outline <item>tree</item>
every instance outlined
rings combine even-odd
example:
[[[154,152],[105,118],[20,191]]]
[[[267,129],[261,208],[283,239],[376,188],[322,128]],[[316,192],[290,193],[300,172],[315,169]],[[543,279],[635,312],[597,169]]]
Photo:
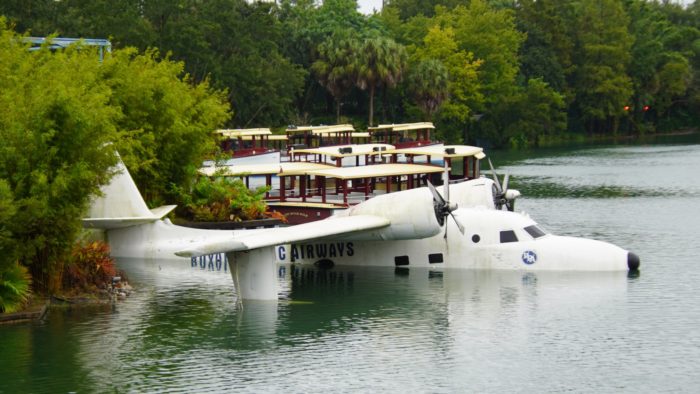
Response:
[[[390,39],[381,37],[365,39],[360,47],[354,68],[355,67],[357,79],[357,86],[363,90],[369,89],[369,113],[368,124],[373,126],[374,104],[374,98],[376,87],[393,88],[402,78],[407,58],[406,52],[404,47]]]
[[[653,112],[659,116],[665,114],[675,99],[683,97],[686,93],[692,81],[691,65],[685,55],[686,51],[679,51],[670,47],[669,42],[676,41],[673,37],[679,34],[679,26],[673,26],[657,5],[635,0],[628,5],[628,12],[631,19],[630,30],[634,37],[634,42],[631,49],[630,76],[633,82],[634,92],[631,108],[633,123],[639,130],[644,131],[645,109],[653,108]]]
[[[568,79],[574,70],[572,59],[573,44],[572,39],[565,16],[570,13],[571,1],[553,0],[522,0],[518,9],[517,19],[520,29],[527,33],[527,37],[520,50],[521,66],[520,71],[526,81],[532,78],[541,78],[557,91],[570,93]]]
[[[408,88],[412,95],[416,104],[420,108],[427,120],[431,120],[434,113],[439,109],[441,104],[448,98],[448,93],[449,75],[445,66],[439,60],[433,59],[427,59],[420,62],[410,69],[408,76]]]
[[[336,104],[336,121],[340,124],[340,110],[342,98],[346,96],[355,84],[356,77],[355,64],[355,59],[358,54],[359,48],[359,42],[355,39],[348,35],[339,34],[335,34],[320,45],[318,49],[318,59],[312,64],[311,68],[318,79],[320,84],[325,87],[335,100]]]
[[[519,68],[519,62],[518,51],[526,36],[516,29],[514,13],[509,9],[496,10],[483,0],[472,0],[468,7],[460,6],[451,11],[445,10],[438,10],[437,20],[446,24],[454,29],[454,37],[459,49],[473,53],[475,59],[483,61],[479,71],[479,76],[483,91],[487,108],[497,102],[500,96],[508,95],[516,85],[515,81]]]
[[[428,17],[434,16],[436,6],[442,6],[445,8],[451,9],[464,2],[463,1],[457,0],[389,0],[385,2],[384,9],[395,10],[399,13],[402,20],[406,20],[420,15]]]
[[[196,82],[209,81],[214,88],[228,90],[228,100],[235,112],[230,124],[240,127],[249,127],[255,125],[270,126],[286,122],[293,112],[293,104],[303,85],[307,72],[293,63],[281,53],[280,43],[284,41],[282,26],[277,17],[275,4],[260,2],[249,3],[242,0],[213,0],[204,2],[196,0],[180,0],[175,2],[167,1],[147,2],[144,15],[155,27],[157,39],[152,45],[158,47],[162,53],[172,52],[171,58],[185,62],[185,69]]]
[[[206,81],[196,85],[183,72],[185,64],[168,59],[159,59],[158,51],[152,50],[140,55],[135,49],[117,50],[106,59],[100,70],[104,84],[111,89],[109,104],[118,109],[121,115],[116,122],[120,137],[117,147],[143,196],[150,205],[160,205],[167,201],[178,202],[181,196],[174,192],[173,186],[185,187],[189,185],[205,156],[215,151],[214,130],[225,122],[229,116],[224,92],[213,90]]]
[[[507,123],[505,135],[508,139],[511,146],[526,145],[539,145],[540,141],[553,137],[566,130],[566,103],[563,95],[557,92],[541,79],[530,79],[525,89],[514,96],[510,103],[502,108],[502,114],[509,113],[513,120]]]
[[[632,39],[628,31],[629,19],[618,0],[595,0],[583,3],[579,12],[576,61],[579,64],[575,78],[576,97],[574,103],[586,127],[589,132],[598,132],[610,130],[616,134],[620,118],[624,113],[624,106],[628,103],[632,93],[632,84],[626,70],[629,64]]]
[[[474,59],[473,53],[458,49],[453,27],[442,28],[435,26],[429,29],[421,47],[416,49],[413,55],[415,59],[420,60],[436,59],[442,62],[448,72],[448,98],[442,105],[437,115],[437,120],[439,124],[439,136],[451,142],[459,142],[462,138],[462,132],[467,126],[474,111],[483,110],[484,98],[478,73],[483,61]]]
[[[17,209],[15,205],[12,191],[8,182],[4,179],[0,179],[0,313],[5,312],[13,312],[19,309],[26,300],[30,292],[31,279],[25,267],[17,263],[17,256],[18,246],[13,236],[11,229],[13,224],[12,221]]]
[[[5,21],[0,19],[0,133],[0,183],[4,189],[2,206],[14,206],[11,210],[3,209],[4,238],[9,237],[14,243],[14,249],[0,255],[0,269],[11,267],[19,262],[30,269],[35,289],[42,291],[55,289],[61,282],[55,277],[61,270],[64,259],[81,229],[81,219],[88,204],[90,195],[98,192],[100,185],[106,183],[110,175],[108,171],[116,161],[114,147],[108,144],[118,139],[115,125],[119,112],[109,105],[110,89],[103,83],[98,56],[93,48],[79,46],[53,53],[47,49],[30,53],[17,35],[4,27]]]
[[[158,60],[155,50],[139,56],[135,50],[116,51],[101,63],[94,47],[78,45],[54,52],[47,48],[29,52],[20,37],[4,27],[4,20],[0,20],[0,130],[0,225],[0,247],[5,253],[0,254],[0,271],[16,266],[17,261],[30,268],[34,288],[42,292],[58,290],[63,263],[82,228],[81,222],[91,197],[111,178],[110,170],[116,162],[115,148],[124,152],[124,161],[138,168],[139,184],[151,197],[151,202],[173,198],[172,185],[184,187],[202,160],[205,152],[212,147],[211,132],[229,116],[222,92],[212,91],[206,83],[194,85],[182,75],[183,65],[166,59]]]

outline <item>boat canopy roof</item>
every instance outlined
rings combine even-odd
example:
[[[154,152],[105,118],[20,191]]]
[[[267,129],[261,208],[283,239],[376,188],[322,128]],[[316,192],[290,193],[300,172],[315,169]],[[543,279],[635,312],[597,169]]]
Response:
[[[324,164],[308,162],[283,162],[279,163],[272,163],[240,165],[213,167],[203,167],[198,170],[199,173],[206,176],[214,176],[218,171],[220,176],[235,176],[258,175],[297,175],[302,174],[309,170],[316,170],[321,169],[334,168],[334,166]]]
[[[409,148],[395,149],[385,152],[389,154],[401,154],[417,156],[425,155],[427,156],[447,158],[466,157],[474,156],[477,159],[482,159],[486,156],[483,152],[483,148],[474,146],[464,145],[429,145],[425,146],[415,147]]]
[[[268,142],[269,141],[287,141],[288,137],[285,135],[276,134],[272,134],[267,137]],[[242,140],[247,141],[253,140],[254,136],[250,135],[244,135],[243,137],[242,135]]]
[[[250,136],[250,137],[255,136],[271,135],[272,134],[269,128],[252,128],[248,129],[222,129],[215,131],[220,134],[226,137],[231,138],[245,137]]]
[[[394,145],[379,143],[372,144],[358,144],[338,145],[322,147],[298,149],[293,150],[294,155],[305,154],[326,155],[332,157],[350,157],[366,155],[381,154],[387,153],[391,150],[395,149]]]
[[[377,126],[373,127],[369,127],[368,130],[376,131],[381,130],[385,130],[390,129],[396,131],[422,130],[425,129],[435,129],[435,128],[432,122],[418,122],[416,123],[388,124],[381,124]]]
[[[316,135],[328,134],[332,133],[345,132],[352,132],[356,129],[350,124],[342,124],[338,125],[330,125],[308,126],[297,126],[289,127],[285,130],[290,133],[302,133],[310,131]]]
[[[321,176],[330,178],[343,179],[356,179],[380,177],[393,176],[423,174],[444,172],[444,168],[430,165],[406,164],[376,164],[372,165],[349,167],[334,167],[326,169],[310,170],[304,172],[308,175]]]

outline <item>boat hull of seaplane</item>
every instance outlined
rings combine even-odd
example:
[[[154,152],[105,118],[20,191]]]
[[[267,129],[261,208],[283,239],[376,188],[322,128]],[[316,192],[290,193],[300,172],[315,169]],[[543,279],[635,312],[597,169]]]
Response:
[[[637,271],[640,258],[628,251],[606,242],[547,234],[527,215],[481,207],[455,209],[440,223],[429,188],[421,188],[376,197],[325,220],[241,237],[236,240],[226,240],[195,245],[177,253],[182,256],[193,257],[225,251],[229,262],[233,264],[231,272],[242,299],[274,300],[277,296],[274,279],[276,263],[304,264],[327,268],[338,266],[378,266],[410,268],[507,270],[527,272],[548,271]]]
[[[545,234],[532,219],[522,214],[483,208],[465,208],[454,211],[455,217],[465,225],[464,235],[451,219],[432,236],[419,238],[417,233],[411,238],[403,240],[374,239],[383,237],[368,233],[366,239],[354,234],[349,242],[340,237],[336,240],[280,245],[275,248],[275,257],[279,263],[310,264],[325,266],[342,265],[434,268],[483,269],[533,271],[625,271],[638,268],[638,259],[622,248],[606,242],[588,239]]]
[[[481,246],[466,247],[472,240],[464,239],[459,242],[451,240],[449,248],[441,233],[429,239],[402,241],[335,241],[280,245],[275,248],[275,256],[278,263],[310,264],[323,267],[331,267],[335,265],[360,266],[380,266],[410,268],[500,270],[535,271],[628,271],[630,259],[634,260],[628,251],[606,242],[551,235],[536,242],[521,242],[517,244],[497,247]]]
[[[432,185],[378,196],[340,212],[330,218],[296,226],[250,230],[202,230],[177,226],[161,218],[171,210],[171,206],[149,210],[125,168],[121,165],[120,172],[94,201],[88,218],[83,221],[86,227],[104,229],[114,257],[169,260],[178,256],[193,259],[227,260],[239,300],[277,300],[277,267],[279,263],[310,264],[323,267],[344,266],[432,267],[439,269],[477,269],[531,271],[635,271],[639,268],[639,257],[607,242],[545,234],[528,215],[493,209],[493,199],[490,207],[459,207],[441,196]],[[489,181],[484,179],[472,184],[463,181],[463,189],[449,187],[455,201],[466,202],[470,193],[475,200],[491,198]]]

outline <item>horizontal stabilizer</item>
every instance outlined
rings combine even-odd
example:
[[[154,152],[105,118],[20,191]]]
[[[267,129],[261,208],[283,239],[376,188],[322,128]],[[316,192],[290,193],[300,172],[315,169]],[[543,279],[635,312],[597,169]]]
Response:
[[[307,223],[294,226],[257,231],[251,234],[228,239],[201,243],[190,248],[177,252],[176,255],[183,257],[193,257],[223,252],[242,251],[257,249],[265,247],[329,237],[382,228],[389,226],[391,222],[386,218],[368,215],[359,215],[343,217],[332,217],[324,220]]]
[[[153,222],[160,220],[173,210],[177,205],[167,205],[156,208],[150,210],[150,215],[131,217],[105,218],[84,218],[82,221],[83,227],[88,228],[104,229],[106,230],[132,226]]]

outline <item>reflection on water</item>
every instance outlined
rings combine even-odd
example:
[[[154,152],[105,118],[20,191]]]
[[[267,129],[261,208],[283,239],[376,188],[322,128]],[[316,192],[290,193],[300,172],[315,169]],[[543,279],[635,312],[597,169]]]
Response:
[[[229,272],[183,260],[161,261],[119,260],[137,291],[127,300],[108,308],[53,309],[45,323],[0,327],[0,392],[209,392],[213,391],[284,392],[519,392],[680,392],[693,390],[700,381],[693,361],[700,359],[700,294],[697,290],[700,220],[698,205],[700,145],[581,149],[507,163],[506,168],[525,195],[517,204],[553,232],[604,239],[634,251],[642,257],[642,274],[632,278],[623,273],[524,273],[520,272],[401,270],[367,267],[322,269],[281,266],[279,272],[280,302],[247,302],[239,309]],[[587,192],[601,188],[615,191],[610,193]],[[531,195],[541,184],[547,191]],[[567,190],[585,191],[572,197]]]

